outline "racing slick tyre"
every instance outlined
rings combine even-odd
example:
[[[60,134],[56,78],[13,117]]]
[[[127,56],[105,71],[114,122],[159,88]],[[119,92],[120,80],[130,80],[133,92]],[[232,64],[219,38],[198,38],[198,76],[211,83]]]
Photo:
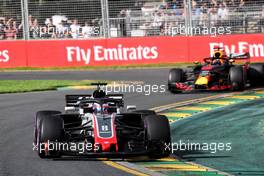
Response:
[[[166,116],[160,115],[149,115],[144,118],[144,124],[146,133],[146,137],[148,152],[148,156],[151,158],[160,158],[169,156],[171,152],[169,148],[165,147],[170,145],[171,140],[170,133],[170,127],[169,122]]]
[[[137,113],[139,113],[143,115],[143,116],[152,115],[156,115],[156,112],[151,110],[137,110],[132,112]]]
[[[234,66],[236,67],[231,67],[229,73],[230,81],[232,86],[232,90],[235,91],[243,91],[245,89],[246,83],[246,75],[243,69],[243,67],[239,66]]]
[[[262,63],[253,63],[255,64],[250,64],[249,69],[249,74],[248,72],[249,76],[250,84],[254,86],[259,86],[264,85],[264,64]]]
[[[37,139],[38,153],[40,158],[49,158],[60,157],[60,155],[58,151],[54,148],[55,144],[55,142],[61,142],[64,136],[64,124],[63,120],[59,115],[55,114],[47,114],[40,120],[38,129],[37,130]],[[48,144],[49,145],[52,145],[52,150],[48,150],[49,148]]]
[[[36,146],[37,142],[37,131],[39,128],[40,121],[47,116],[58,115],[56,114],[61,114],[61,112],[59,111],[38,111],[36,114],[35,122],[34,135],[34,143]]]
[[[168,85],[168,89],[169,91],[174,93],[178,91],[176,90],[175,86],[177,86],[174,84],[186,81],[183,79],[185,79],[184,76],[184,71],[182,69],[174,68],[175,69],[171,69],[169,73]]]

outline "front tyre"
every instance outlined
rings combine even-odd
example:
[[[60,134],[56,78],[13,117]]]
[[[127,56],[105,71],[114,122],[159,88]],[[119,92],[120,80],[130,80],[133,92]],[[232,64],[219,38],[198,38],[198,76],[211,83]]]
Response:
[[[169,91],[174,93],[177,92],[176,87],[176,83],[180,83],[185,81],[185,78],[183,69],[173,68],[175,69],[171,69],[169,73],[168,84],[168,89]]]
[[[60,156],[59,151],[56,150],[56,148],[51,149],[53,150],[47,150],[49,149],[48,144],[53,145],[54,148],[55,142],[59,142],[63,140],[64,136],[64,126],[63,119],[58,115],[46,115],[45,117],[41,119],[39,123],[39,127],[37,131],[37,138],[38,154],[40,158],[51,158],[58,157]]]
[[[171,142],[170,131],[170,127],[169,122],[166,116],[160,115],[149,115],[144,118],[144,125],[145,129],[147,146],[148,150],[148,156],[151,158],[161,158],[169,156],[171,152],[169,148],[166,146],[169,146]]]
[[[136,110],[132,112],[135,113],[139,113],[143,115],[144,116],[152,115],[156,115],[156,112],[152,110]]]
[[[37,142],[37,134],[40,127],[40,121],[45,118],[45,117],[50,116],[61,114],[61,112],[59,111],[52,111],[48,110],[50,111],[38,111],[36,114],[35,122],[34,131],[34,143],[36,146]]]
[[[231,67],[229,73],[230,81],[232,88],[233,91],[243,91],[245,89],[246,85],[246,75],[242,66],[234,66],[236,67]]]
[[[254,86],[259,86],[264,85],[264,64],[262,63],[254,63],[249,65],[249,70],[248,74],[249,76],[250,84]]]

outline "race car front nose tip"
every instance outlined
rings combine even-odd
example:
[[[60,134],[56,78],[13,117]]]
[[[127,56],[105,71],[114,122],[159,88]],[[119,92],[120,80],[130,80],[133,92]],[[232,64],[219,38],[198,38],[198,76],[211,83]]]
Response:
[[[208,78],[206,77],[200,77],[196,80],[195,85],[207,85],[208,83]]]

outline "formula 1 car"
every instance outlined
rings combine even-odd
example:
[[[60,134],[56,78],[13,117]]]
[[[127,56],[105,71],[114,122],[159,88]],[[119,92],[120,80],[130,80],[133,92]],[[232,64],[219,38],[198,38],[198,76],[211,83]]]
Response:
[[[63,155],[82,155],[96,157],[122,157],[138,155],[148,155],[149,157],[156,158],[166,157],[170,154],[170,150],[166,149],[171,140],[170,133],[170,128],[168,120],[166,116],[156,114],[154,111],[146,110],[136,110],[134,106],[128,106],[127,112],[123,112],[124,106],[123,95],[107,95],[100,87],[105,84],[100,83],[98,84],[92,84],[99,87],[90,95],[66,95],[66,101],[65,114],[58,111],[40,111],[36,113],[34,146],[41,158],[52,158],[59,157]]]
[[[264,63],[256,63],[250,64],[250,57],[249,53],[237,54],[232,54],[228,57],[225,52],[222,48],[215,48],[213,57],[205,58],[204,60],[204,64],[198,63],[200,62],[195,62],[196,65],[190,70],[185,70],[178,68],[171,69],[169,73],[168,86],[168,90],[172,92],[179,92],[195,90],[226,90],[241,91],[245,89],[247,85],[256,85],[264,82]],[[247,61],[243,64],[234,65],[234,62],[243,60]]]

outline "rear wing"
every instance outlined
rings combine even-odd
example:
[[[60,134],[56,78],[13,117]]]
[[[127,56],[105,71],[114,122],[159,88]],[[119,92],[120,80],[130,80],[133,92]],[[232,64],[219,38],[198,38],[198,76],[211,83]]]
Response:
[[[66,103],[66,107],[73,107],[71,106],[75,107],[79,106],[79,103],[83,100],[88,100],[92,98],[92,95],[66,95],[65,98]]]
[[[250,55],[247,51],[247,53],[236,53],[230,54],[230,59],[237,60],[249,60],[250,59]]]
[[[80,103],[85,102],[97,102],[95,101],[102,102],[116,102],[120,105],[118,106],[123,106],[123,101],[124,95],[122,94],[109,94],[104,97],[105,98],[95,99],[91,96],[93,95],[86,94],[88,95],[66,95],[65,98],[66,103],[66,107],[78,107]]]

